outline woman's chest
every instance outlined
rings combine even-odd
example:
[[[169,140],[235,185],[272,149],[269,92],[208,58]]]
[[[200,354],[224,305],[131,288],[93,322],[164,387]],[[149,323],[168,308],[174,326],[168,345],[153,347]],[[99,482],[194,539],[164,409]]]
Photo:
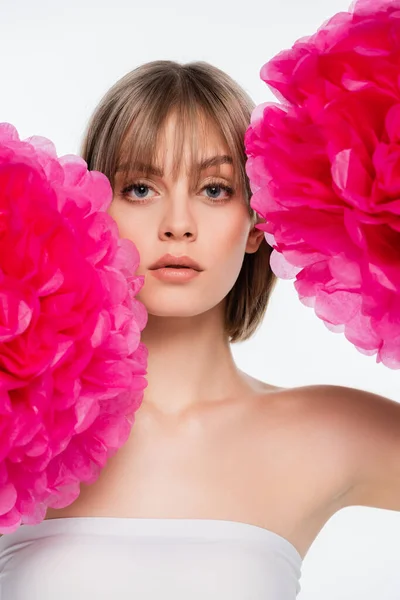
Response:
[[[233,419],[220,423],[197,419],[181,424],[172,421],[156,422],[138,415],[127,443],[110,459],[95,483],[89,486],[82,484],[80,497],[69,507],[57,511],[57,517],[62,514],[92,513],[111,516],[138,517],[161,517],[188,516],[209,517],[217,515],[248,515],[250,511],[262,514],[265,510],[264,483],[269,476],[274,483],[268,493],[271,506],[278,502],[282,494],[282,488],[288,480],[283,473],[277,455],[267,466],[264,445],[247,418],[240,424]]]
[[[155,422],[143,415],[134,425],[129,440],[107,464],[97,481],[89,486],[82,484],[80,497],[71,505],[63,509],[49,509],[46,518],[86,516],[175,519],[220,519],[252,524],[275,532],[289,540],[301,551],[306,551],[323,523],[330,515],[318,514],[321,521],[313,522],[309,518],[320,508],[314,493],[311,504],[308,491],[306,467],[301,452],[292,439],[292,448],[284,433],[275,429],[272,418],[268,424],[257,422],[250,414],[241,418],[227,413],[225,420],[206,421],[198,419],[179,425],[169,422]]]

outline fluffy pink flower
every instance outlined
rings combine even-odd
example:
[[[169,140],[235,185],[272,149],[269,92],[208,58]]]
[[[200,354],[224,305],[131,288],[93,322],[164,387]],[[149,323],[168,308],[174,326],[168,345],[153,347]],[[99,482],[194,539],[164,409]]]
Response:
[[[267,222],[259,226],[274,249],[270,265],[279,278],[296,278],[295,287],[303,303],[314,308],[316,313],[332,331],[341,331],[363,353],[377,356],[377,360],[392,368],[400,368],[400,16],[400,2],[373,2],[364,0],[355,4],[353,12],[337,15],[314,36],[296,43],[290,52],[282,53],[263,68],[266,78],[284,97],[284,105],[266,104],[257,107],[246,135],[247,169],[253,193],[251,205]]]
[[[140,258],[132,242],[119,238],[116,224],[106,212],[112,197],[110,183],[103,174],[89,170],[81,158],[71,155],[58,158],[53,143],[37,136],[21,141],[15,128],[8,124],[0,124],[0,533],[11,533],[22,523],[35,524],[43,520],[48,507],[63,507],[72,503],[80,493],[80,482],[94,483],[106,462],[127,440],[146,385],[147,350],[140,341],[140,334],[146,324],[147,312],[135,296],[143,284],[143,278],[135,275]]]
[[[299,39],[291,49],[283,51],[263,66],[260,73],[261,77],[271,88],[277,97],[285,103],[307,106],[311,114],[323,108],[325,104],[345,91],[353,91],[371,87],[391,93],[398,98],[400,49],[400,0],[358,0],[350,12],[337,13],[313,35]]]

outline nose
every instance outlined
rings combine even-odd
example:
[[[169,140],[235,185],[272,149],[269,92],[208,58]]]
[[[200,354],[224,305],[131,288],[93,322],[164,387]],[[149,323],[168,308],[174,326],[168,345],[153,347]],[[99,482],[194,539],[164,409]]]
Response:
[[[197,237],[197,225],[192,211],[190,207],[190,197],[182,197],[172,199],[167,203],[160,225],[159,234],[160,240],[173,239],[186,239],[192,241]]]

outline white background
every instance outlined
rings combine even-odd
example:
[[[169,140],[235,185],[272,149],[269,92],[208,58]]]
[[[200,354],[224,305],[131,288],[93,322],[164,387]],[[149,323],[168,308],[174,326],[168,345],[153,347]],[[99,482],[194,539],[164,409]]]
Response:
[[[157,59],[171,59],[181,61],[206,60],[225,70],[243,86],[258,104],[273,97],[259,77],[260,67],[278,51],[291,45],[297,38],[314,32],[321,23],[335,13],[348,8],[347,2],[340,0],[202,0],[197,2],[178,0],[157,0],[142,2],[131,0],[70,0],[66,2],[51,0],[0,0],[0,120],[14,123],[23,138],[34,134],[47,136],[56,143],[59,154],[77,153],[87,120],[103,94],[117,79],[141,63]],[[278,385],[290,386],[320,383],[347,385],[375,392],[400,402],[400,371],[392,371],[375,363],[375,358],[362,356],[340,335],[329,332],[310,309],[303,307],[298,300],[291,282],[279,282],[262,328],[250,341],[233,347],[239,366],[253,376]],[[323,528],[304,561],[299,600],[400,600],[400,513],[363,507],[351,507],[337,513]]]

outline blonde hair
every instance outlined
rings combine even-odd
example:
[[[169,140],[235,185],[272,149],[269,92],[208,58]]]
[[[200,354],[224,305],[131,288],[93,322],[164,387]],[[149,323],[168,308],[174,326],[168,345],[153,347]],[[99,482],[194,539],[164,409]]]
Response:
[[[95,110],[90,120],[82,143],[81,154],[87,163],[90,170],[99,170],[107,176],[113,187],[116,170],[122,169],[127,179],[138,168],[146,173],[147,166],[153,164],[159,136],[167,117],[173,112],[178,115],[175,133],[174,162],[174,171],[179,170],[182,146],[189,130],[193,157],[198,145],[198,128],[203,126],[203,135],[207,134],[207,126],[210,122],[220,134],[230,151],[238,184],[243,189],[252,223],[256,223],[257,215],[250,206],[251,191],[245,168],[247,158],[244,147],[244,138],[254,107],[252,100],[236,82],[221,70],[205,62],[182,64],[172,61],[153,61],[136,68],[120,79],[105,95]],[[276,278],[268,264],[272,249],[263,238],[258,250],[252,254],[246,254],[237,280],[225,299],[225,330],[231,343],[246,340],[255,332],[265,313],[270,295],[276,283]],[[194,169],[192,185],[196,185],[200,173]],[[134,122],[134,135],[131,129]]]

